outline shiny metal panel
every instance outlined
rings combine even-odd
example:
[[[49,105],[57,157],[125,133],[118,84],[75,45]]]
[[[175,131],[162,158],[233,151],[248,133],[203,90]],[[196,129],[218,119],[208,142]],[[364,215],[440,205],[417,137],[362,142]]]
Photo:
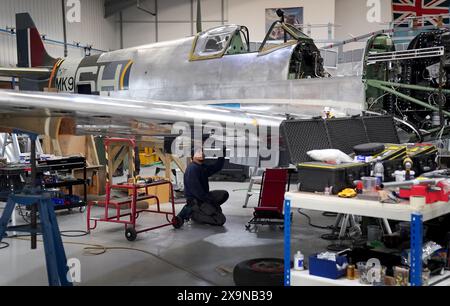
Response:
[[[130,59],[134,62],[130,77],[130,87],[129,91],[109,92],[108,95],[121,98],[150,99],[169,101],[207,101],[235,99],[281,99],[288,103],[306,99],[339,101],[355,103],[356,110],[360,110],[364,100],[364,87],[360,76],[294,80],[287,80],[289,64],[292,52],[295,46],[289,46],[260,57],[257,53],[226,55],[221,58],[198,61],[189,61],[188,57],[194,38],[192,37],[175,41],[153,44],[137,48],[121,50],[103,54],[98,62],[121,61]],[[270,101],[261,101],[261,103],[270,103]]]
[[[255,126],[277,126],[284,120],[284,116],[271,116],[261,113],[234,109],[218,108],[199,105],[177,104],[159,101],[125,100],[94,96],[61,94],[7,91],[3,89],[0,93],[0,118],[4,119],[19,118],[30,118],[37,117],[41,118],[64,117],[79,119],[104,127],[120,126],[120,123],[125,123],[129,130],[137,129],[133,131],[138,135],[153,135],[168,131],[174,123],[183,122],[192,125],[201,121],[205,127],[210,121],[224,125],[243,124]],[[148,132],[140,129],[144,126],[152,128]],[[104,123],[110,121],[109,125]]]
[[[131,71],[130,80],[130,90],[126,92],[111,92],[110,95],[116,95],[122,97],[145,99],[155,99],[169,101],[204,100],[212,99],[245,98],[262,98],[260,94],[256,95],[247,92],[245,88],[246,84],[274,82],[287,80],[289,63],[293,46],[288,46],[277,51],[263,56],[258,56],[258,53],[226,55],[221,58],[198,61],[189,61],[189,54],[192,48],[194,37],[184,39],[106,53],[100,57],[99,63],[113,61],[132,60],[134,64]]]

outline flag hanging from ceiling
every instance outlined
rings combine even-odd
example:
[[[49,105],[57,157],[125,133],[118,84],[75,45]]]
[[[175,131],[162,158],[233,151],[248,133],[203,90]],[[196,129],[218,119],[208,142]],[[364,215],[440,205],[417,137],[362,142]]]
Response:
[[[410,24],[411,18],[419,17],[415,19],[415,23],[417,26],[430,25],[438,26],[440,23],[449,24],[450,22],[450,0],[392,0],[392,6],[393,18],[395,26],[407,26]],[[442,17],[442,20],[439,19],[439,15],[447,15]]]

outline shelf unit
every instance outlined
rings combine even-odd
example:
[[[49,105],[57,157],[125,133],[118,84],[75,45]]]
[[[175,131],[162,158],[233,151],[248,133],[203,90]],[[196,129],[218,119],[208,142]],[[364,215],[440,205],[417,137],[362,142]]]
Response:
[[[336,196],[327,196],[318,194],[302,192],[288,192],[285,194],[284,213],[285,218],[284,239],[285,283],[286,287],[297,283],[304,283],[304,278],[297,278],[302,275],[295,271],[291,271],[290,267],[291,253],[290,241],[291,235],[291,221],[289,217],[292,209],[305,209],[317,211],[324,211],[336,213],[349,214],[400,221],[407,221],[411,222],[411,286],[420,286],[422,279],[422,240],[423,222],[445,215],[450,213],[450,203],[444,202],[440,202],[425,206],[420,209],[416,209],[410,206],[409,203],[399,204],[385,204],[372,200],[352,199],[340,198]]]
[[[72,209],[79,208],[81,213],[87,205],[87,172],[86,167],[87,167],[85,158],[76,158],[72,160],[68,158],[69,159],[57,160],[49,162],[40,163],[37,167],[38,173],[43,173],[47,171],[70,171],[76,169],[83,169],[83,179],[79,179],[54,183],[45,184],[45,188],[65,188],[69,191],[69,195],[73,195],[73,187],[81,185],[83,186],[83,200],[78,203],[73,203],[69,205],[55,205],[54,209],[57,211],[66,209],[70,210]]]
[[[46,189],[53,188],[67,188],[69,195],[73,195],[73,186],[83,186],[83,200],[78,203],[74,203],[69,205],[55,205],[54,208],[56,211],[60,210],[80,208],[80,212],[84,210],[82,209],[87,206],[87,177],[86,162],[85,158],[78,157],[80,158],[69,158],[38,163],[37,170],[38,175],[42,175],[44,172],[51,171],[70,171],[76,169],[83,169],[83,179],[79,179],[68,181],[53,183],[48,183],[44,185]],[[14,183],[12,178],[15,176],[26,175],[30,170],[30,166],[26,164],[18,165],[0,168],[0,175],[6,176],[11,185],[15,184]],[[12,186],[11,191],[15,190],[17,186]]]
[[[363,286],[367,287],[372,285],[361,284],[358,280],[350,280],[343,278],[336,280],[310,275],[308,270],[302,271],[298,271],[292,270],[291,273],[291,286]],[[429,286],[450,286],[450,272],[446,271],[443,275],[436,276],[431,278],[429,282]]]

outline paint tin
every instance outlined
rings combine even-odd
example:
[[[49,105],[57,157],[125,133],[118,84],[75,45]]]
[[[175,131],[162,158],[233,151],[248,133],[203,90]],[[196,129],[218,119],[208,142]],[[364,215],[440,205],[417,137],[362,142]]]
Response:
[[[349,265],[347,268],[347,279],[350,280],[355,280],[356,278],[356,270],[355,265]]]

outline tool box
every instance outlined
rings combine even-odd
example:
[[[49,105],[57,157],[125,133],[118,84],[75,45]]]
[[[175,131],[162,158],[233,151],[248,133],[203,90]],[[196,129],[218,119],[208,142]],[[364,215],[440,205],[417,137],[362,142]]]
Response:
[[[385,170],[384,181],[387,182],[395,181],[395,177],[394,173],[398,170],[404,170],[404,166],[403,164],[404,160],[407,156],[411,158],[413,162],[413,166],[412,170],[414,171],[416,176],[418,176],[426,172],[433,171],[437,169],[436,159],[438,151],[435,145],[429,144],[385,144],[385,149],[380,153],[372,156],[372,160],[376,161],[380,156]]]
[[[438,151],[437,147],[431,144],[416,144],[413,146],[409,146],[407,150],[407,155],[412,159],[413,163],[413,169],[416,173],[418,175],[428,172],[436,170],[438,167],[437,161]]]
[[[378,159],[378,157],[381,157],[381,161],[398,160],[403,160],[404,156],[405,158],[407,153],[407,149],[406,145],[396,144],[385,144],[385,149],[380,153],[373,156],[374,160]]]
[[[400,188],[399,197],[405,199],[409,199],[414,196],[421,196],[426,198],[426,204],[432,204],[439,201],[444,202],[449,202],[449,193],[445,192],[442,183],[440,183],[435,187],[431,187],[424,185],[420,185],[409,187]]]
[[[344,256],[336,256],[336,261],[334,261],[323,259],[319,259],[316,254],[309,257],[309,271],[311,276],[312,275],[332,279],[338,279],[346,275],[346,269],[348,265],[348,259]]]
[[[424,173],[436,170],[438,166],[436,160],[438,152],[436,146],[429,144],[405,144],[401,145],[386,145],[386,148],[390,147],[391,151],[396,151],[396,154],[391,154],[392,157],[388,159],[383,159],[383,163],[385,171],[385,177],[384,182],[395,181],[395,176],[394,174],[396,170],[404,170],[403,161],[407,156],[411,158],[413,162],[412,170],[414,171],[416,176],[418,176]]]
[[[370,168],[369,164],[363,163],[358,163],[342,164],[336,165],[317,162],[306,162],[298,165],[298,173],[300,188],[301,191],[312,192],[323,192],[328,187],[332,187],[332,193],[337,194],[344,189],[354,187],[353,182],[364,176],[368,176],[370,173]]]

